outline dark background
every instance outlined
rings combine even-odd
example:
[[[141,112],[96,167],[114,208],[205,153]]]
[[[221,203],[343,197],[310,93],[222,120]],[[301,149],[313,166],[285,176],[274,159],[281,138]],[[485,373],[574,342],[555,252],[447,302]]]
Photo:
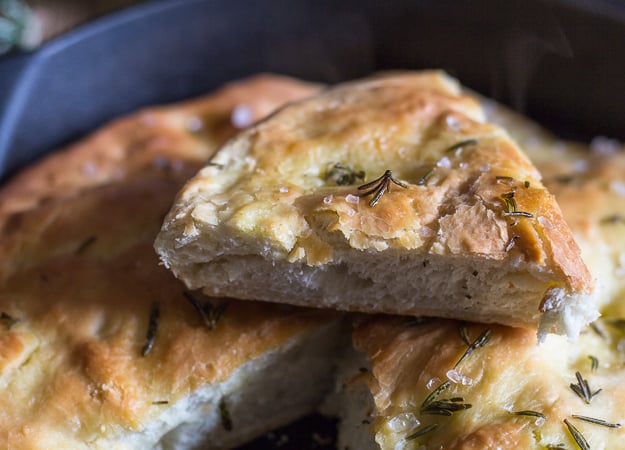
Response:
[[[143,3],[87,24],[56,39],[31,54],[11,55],[0,59],[0,176],[4,176],[41,154],[78,137],[112,118],[148,104],[169,102],[204,93],[227,81],[262,71],[271,71],[330,83],[365,75],[373,71],[397,68],[443,68],[470,87],[512,105],[566,136],[587,139],[600,134],[625,139],[625,6],[621,1],[529,0],[522,1],[476,0],[342,1],[320,0],[170,0]]]

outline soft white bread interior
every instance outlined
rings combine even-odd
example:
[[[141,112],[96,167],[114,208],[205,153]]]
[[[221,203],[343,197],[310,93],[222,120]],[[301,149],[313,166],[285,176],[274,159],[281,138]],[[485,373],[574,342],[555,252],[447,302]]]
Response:
[[[191,288],[201,288],[207,294],[347,310],[447,317],[520,326],[576,336],[582,326],[598,316],[589,298],[593,284],[556,202],[542,184],[537,171],[503,129],[485,122],[479,103],[461,93],[458,84],[438,71],[397,75],[343,84],[309,99],[289,105],[228,142],[183,189],[167,217],[155,245],[163,262]],[[380,180],[365,188],[358,187],[385,174]]]
[[[332,312],[226,299],[208,299],[189,290],[160,265],[152,243],[174,196],[184,182],[214,150],[215,130],[204,130],[204,142],[188,151],[183,135],[192,131],[156,125],[150,131],[151,141],[158,142],[161,133],[167,143],[162,153],[151,145],[132,147],[133,129],[116,123],[68,149],[33,166],[0,190],[0,198],[11,200],[3,204],[0,250],[0,449],[150,449],[231,448],[314,410],[332,384],[335,347],[341,343],[338,316]],[[230,130],[230,114],[240,100],[255,110],[256,102],[277,104],[277,89],[283,82],[291,99],[296,82],[287,82],[282,78],[262,77],[227,88],[217,95],[221,106],[213,111],[214,99],[206,98],[202,111],[211,117],[211,111],[227,120],[221,129]],[[107,153],[103,140],[133,151],[118,160]],[[180,117],[177,105],[153,113],[162,118]],[[146,131],[140,115],[124,120],[136,126],[139,136]],[[99,178],[81,168],[104,161]],[[230,88],[250,94],[245,99],[225,94]],[[302,83],[300,93],[305,96],[312,88]],[[67,191],[55,182],[57,172]],[[230,101],[231,110],[219,109]]]

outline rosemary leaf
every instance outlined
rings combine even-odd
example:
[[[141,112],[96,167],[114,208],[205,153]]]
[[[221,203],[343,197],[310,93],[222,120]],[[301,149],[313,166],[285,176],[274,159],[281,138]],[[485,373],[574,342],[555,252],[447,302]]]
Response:
[[[622,424],[618,423],[614,423],[608,422],[602,419],[599,419],[591,417],[579,415],[572,415],[572,417],[583,421],[603,426],[610,428],[620,428]]]
[[[496,181],[500,184],[505,184],[511,186],[514,182],[515,181],[513,177],[509,176],[496,176]]]
[[[208,301],[203,304],[191,293],[186,290],[183,294],[187,300],[188,300],[199,315],[202,321],[209,330],[213,330],[217,325],[227,307],[228,303],[222,303],[214,307],[211,302]]]
[[[3,323],[7,330],[11,330],[13,326],[14,326],[18,323],[22,321],[21,320],[14,317],[13,317],[5,312],[1,312],[0,315],[0,321]]]
[[[414,440],[415,439],[435,430],[437,427],[438,429],[438,424],[434,423],[429,425],[418,428],[417,430],[405,438],[406,441]]]
[[[477,349],[484,346],[489,340],[492,332],[492,330],[488,329],[481,334],[467,349],[461,357],[454,366],[454,370],[456,368],[463,362]]]
[[[451,152],[462,148],[465,147],[478,144],[478,140],[476,139],[468,139],[459,142],[449,147],[444,151],[447,152]]]
[[[165,405],[169,404],[169,401],[167,400],[157,400],[152,402],[152,405]]]
[[[149,324],[146,336],[146,343],[142,350],[142,356],[147,356],[151,351],[155,342],[160,312],[158,303],[154,302],[150,313]]]
[[[601,219],[600,222],[602,224],[616,224],[620,223],[625,224],[625,216],[618,214],[612,214],[614,215],[607,216]]]
[[[526,189],[530,187],[530,182],[526,180],[525,182],[524,180],[524,186]]]
[[[585,438],[581,432],[572,424],[567,420],[569,419],[564,419],[564,423],[565,423],[568,429],[578,446],[582,450],[590,450],[590,446]]]
[[[472,345],[471,344],[470,337],[469,339],[466,323],[463,323],[461,326],[460,331],[460,335],[463,342],[468,346]]]
[[[522,211],[513,211],[511,212],[504,212],[503,215],[506,216],[521,217],[532,218],[535,216],[531,213]]]
[[[511,236],[507,244],[506,243],[505,251],[508,252],[515,246],[517,240],[520,239],[520,236],[515,234]]]
[[[545,419],[548,417],[544,414],[536,411],[528,410],[523,410],[519,411],[509,412],[513,415],[526,416],[535,417]]]
[[[219,411],[221,423],[223,427],[226,431],[230,431],[233,429],[233,425],[229,411],[226,403],[224,398],[222,396],[219,403]]]
[[[418,182],[417,185],[421,186],[425,186],[430,178],[433,176],[435,169],[435,167],[432,167],[432,168],[428,170]]]
[[[592,355],[589,355],[588,357],[591,361],[591,371],[594,372],[598,369],[599,363],[598,358]]]
[[[90,246],[94,244],[98,237],[94,236],[90,236],[81,243],[76,250],[75,253],[77,255],[83,254]]]

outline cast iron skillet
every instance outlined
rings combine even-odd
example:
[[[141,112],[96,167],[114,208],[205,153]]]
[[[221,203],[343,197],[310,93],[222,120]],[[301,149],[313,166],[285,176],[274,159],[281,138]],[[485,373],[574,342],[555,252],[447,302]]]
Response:
[[[625,6],[617,0],[389,0],[166,0],[145,3],[89,24],[59,38],[33,54],[8,56],[0,60],[0,180],[39,155],[78,137],[110,119],[145,105],[173,101],[204,93],[230,80],[266,70],[330,83],[392,68],[443,68],[473,88],[508,103],[564,133],[586,138],[601,134],[625,139],[625,56]]]
[[[13,55],[0,59],[0,179],[4,179],[35,158],[81,136],[112,118],[146,105],[170,102],[204,93],[232,80],[266,70],[329,83],[362,76],[377,70],[397,69],[442,68],[459,78],[466,85],[520,109],[562,134],[584,139],[604,135],[625,139],[625,8],[619,0],[341,0],[165,0],[146,3],[109,16],[70,32],[31,54]],[[322,442],[333,433],[333,424],[316,417],[299,422],[284,431],[290,437],[284,448],[332,448]],[[283,438],[280,431],[245,448],[254,449],[277,447]]]

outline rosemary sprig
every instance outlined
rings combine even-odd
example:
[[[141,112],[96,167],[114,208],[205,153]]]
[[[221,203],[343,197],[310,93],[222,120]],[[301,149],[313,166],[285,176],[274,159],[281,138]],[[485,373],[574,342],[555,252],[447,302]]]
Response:
[[[568,429],[578,446],[582,450],[590,450],[590,446],[585,438],[581,432],[572,424],[567,420],[569,419],[564,419],[564,423],[565,423]]]
[[[222,303],[216,306],[215,306],[209,301],[207,301],[202,305],[199,300],[189,292],[186,291],[182,293],[198,313],[203,322],[207,327],[208,329],[213,330],[217,325],[227,307],[228,303]]]
[[[438,428],[438,423],[434,423],[429,425],[421,427],[416,430],[411,434],[404,439],[407,441],[413,440],[426,434],[433,431]]]
[[[18,323],[22,321],[21,320],[12,316],[5,312],[1,312],[0,315],[0,321],[3,323],[7,330],[11,330],[13,326],[14,326]]]
[[[421,406],[421,411],[437,398],[440,394],[451,386],[451,382],[449,381],[445,381],[429,394],[424,401]]]
[[[339,163],[335,163],[324,175],[324,180],[330,180],[334,182],[339,186],[348,185],[352,185],[359,181],[363,181],[365,178],[365,172],[361,170],[359,171],[354,170],[351,166]]]
[[[606,420],[591,417],[579,415],[572,415],[573,418],[598,425],[604,426],[610,428],[620,428],[622,424],[618,423],[613,423],[605,421]]]
[[[599,363],[598,358],[592,355],[589,355],[588,357],[591,361],[591,371],[594,372],[598,369]]]
[[[391,182],[401,187],[405,188],[409,187],[406,184],[394,178],[391,170],[387,169],[382,176],[370,182],[358,187],[358,190],[365,190],[365,192],[359,193],[359,197],[365,197],[374,194],[374,198],[369,203],[369,207],[374,207],[385,193],[390,191]]]
[[[481,334],[467,349],[461,357],[454,366],[454,370],[456,368],[463,362],[477,349],[484,346],[489,340],[493,330],[488,329]]]
[[[467,139],[454,144],[446,149],[445,152],[451,152],[462,148],[465,147],[478,144],[478,140],[476,139]]]
[[[544,414],[536,411],[528,410],[523,410],[519,411],[514,411],[509,413],[513,415],[525,416],[536,417],[536,418],[547,419],[547,416]]]
[[[451,416],[455,412],[471,408],[471,404],[464,403],[464,399],[461,397],[455,397],[448,399],[437,400],[443,391],[447,390],[451,385],[450,381],[446,381],[440,385],[426,397],[420,408],[420,412],[423,414],[429,414]]]
[[[587,380],[583,378],[579,371],[575,373],[578,383],[576,384],[571,383],[570,387],[585,403],[590,404],[591,400],[603,390],[599,389],[593,393],[590,388]]]
[[[146,336],[146,343],[142,350],[142,356],[147,356],[151,351],[155,342],[160,312],[158,303],[154,302],[151,309],[148,328]]]
[[[75,252],[76,256],[82,254],[91,246],[96,242],[97,238],[96,236],[90,236],[81,243],[77,248]]]
[[[222,426],[226,431],[230,431],[233,429],[233,425],[231,417],[224,398],[222,396],[219,403],[219,410],[220,418]]]

